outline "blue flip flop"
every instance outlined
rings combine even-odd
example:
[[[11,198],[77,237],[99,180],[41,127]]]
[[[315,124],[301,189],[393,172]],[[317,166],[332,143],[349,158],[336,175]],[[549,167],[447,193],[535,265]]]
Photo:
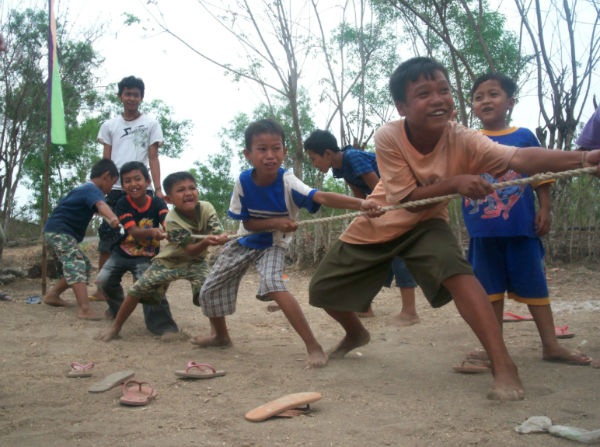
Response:
[[[41,296],[37,295],[31,295],[33,296],[28,296],[25,300],[26,303],[29,304],[40,304],[42,300],[41,301]]]

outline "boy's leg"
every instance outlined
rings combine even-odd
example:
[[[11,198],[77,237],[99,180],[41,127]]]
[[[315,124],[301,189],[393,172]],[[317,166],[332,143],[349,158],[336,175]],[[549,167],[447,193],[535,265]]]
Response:
[[[200,347],[227,347],[232,346],[232,344],[226,324],[226,318],[224,317],[208,317],[211,325],[211,335],[206,337],[199,336],[192,338],[191,343]]]
[[[68,306],[68,303],[60,298],[60,296],[68,287],[66,279],[63,276],[59,281],[52,286],[47,292],[47,293],[43,298],[43,303],[53,306],[60,307],[64,307]]]
[[[559,344],[555,334],[555,327],[551,307],[548,303],[547,305],[529,305],[528,307],[535,322],[542,342],[543,350],[543,358],[544,360],[586,365],[590,363],[591,359],[586,355],[577,351],[569,349]]]
[[[143,310],[145,323],[148,330],[154,334],[161,335],[168,332],[177,333],[179,329],[172,316],[171,310],[165,294],[158,305],[150,305],[143,303]],[[151,258],[142,258],[134,260],[136,261],[131,267],[132,273],[136,281],[141,277],[151,264]]]
[[[281,309],[292,326],[304,342],[308,353],[307,364],[308,367],[319,367],[324,366],[327,362],[327,356],[314,336],[306,319],[296,299],[288,291],[269,292],[268,296],[277,302]]]
[[[99,320],[103,318],[102,314],[94,311],[89,307],[89,299],[87,291],[87,286],[86,282],[78,282],[71,285],[77,301],[78,307],[78,312],[77,314],[78,318],[92,320]]]
[[[488,394],[488,398],[500,400],[518,400],[524,398],[524,391],[518,375],[517,368],[510,356],[503,341],[501,329],[487,295],[484,289],[473,275],[457,274],[441,282],[454,298],[455,304],[459,312],[474,332],[485,349],[492,364],[492,371],[494,375],[494,382]]]
[[[121,283],[122,278],[125,273],[130,270],[129,263],[135,261],[120,256],[114,252],[111,257],[105,262],[97,277],[96,282],[106,299],[108,305],[107,314],[111,319],[115,317],[124,299],[124,292]]]
[[[111,327],[108,329],[102,332],[95,337],[96,339],[101,340],[107,342],[117,337],[124,323],[129,317],[139,302],[139,298],[134,297],[130,295],[127,295],[120,308]]]
[[[355,312],[344,311],[340,311],[329,309],[324,310],[343,327],[346,333],[345,337],[341,341],[329,354],[329,358],[342,358],[349,352],[361,346],[368,344],[370,340],[370,334],[363,325]]]
[[[401,287],[400,290],[402,305],[401,312],[392,318],[391,324],[400,327],[405,327],[420,323],[420,319],[416,311],[416,294],[415,292],[416,288],[412,287]]]

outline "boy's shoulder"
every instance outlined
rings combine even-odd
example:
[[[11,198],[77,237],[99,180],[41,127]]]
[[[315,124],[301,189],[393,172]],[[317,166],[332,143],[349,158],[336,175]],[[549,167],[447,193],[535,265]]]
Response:
[[[509,128],[498,131],[493,131],[481,129],[480,132],[495,141],[504,145],[520,147],[540,146],[539,141],[535,135],[530,129],[523,127],[518,127],[514,126]]]

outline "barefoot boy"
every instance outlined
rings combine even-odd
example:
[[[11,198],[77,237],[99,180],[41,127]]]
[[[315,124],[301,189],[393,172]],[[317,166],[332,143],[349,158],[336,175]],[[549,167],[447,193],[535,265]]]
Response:
[[[286,152],[284,131],[279,124],[272,120],[266,119],[251,124],[245,131],[245,156],[254,168],[243,172],[236,181],[228,213],[230,217],[242,221],[244,229],[256,233],[228,243],[218,257],[201,290],[201,300],[203,312],[210,320],[213,331],[209,337],[197,337],[193,343],[202,346],[226,346],[231,344],[224,316],[234,313],[240,280],[251,263],[255,264],[261,278],[256,297],[264,301],[275,300],[293,327],[305,343],[308,352],[307,367],[319,367],[325,365],[327,357],[314,336],[297,301],[287,290],[282,278],[285,252],[291,238],[291,233],[298,228],[294,219],[302,206],[314,214],[322,204],[330,207],[369,210],[375,210],[380,207],[370,201],[337,194],[318,191],[307,186],[292,174],[281,168]]]
[[[331,355],[339,358],[355,348],[369,342],[369,334],[354,312],[366,310],[386,278],[393,258],[400,254],[433,307],[440,307],[453,299],[460,313],[478,337],[491,360],[494,382],[488,394],[489,399],[513,400],[522,399],[524,392],[515,366],[506,349],[500,328],[486,293],[473,274],[470,265],[462,256],[448,224],[447,203],[435,204],[391,211],[376,219],[358,217],[329,251],[315,273],[310,286],[310,304],[322,308],[345,328],[346,335]],[[390,88],[397,110],[404,119],[388,123],[378,130],[375,136],[376,152],[381,179],[370,198],[383,206],[454,193],[479,200],[493,192],[491,185],[477,174],[488,172],[498,176],[509,168],[529,174],[542,171],[564,170],[600,162],[600,151],[589,152],[584,159],[580,154],[532,148],[507,148],[492,141],[480,133],[450,121],[454,108],[446,71],[442,65],[430,58],[413,58],[402,63],[391,76]]]
[[[116,316],[111,328],[99,334],[96,338],[105,341],[109,341],[118,335],[124,323],[141,300],[144,304],[157,305],[161,302],[170,283],[179,279],[187,279],[191,284],[194,305],[198,303],[198,294],[208,271],[207,256],[209,246],[222,244],[227,241],[227,234],[221,234],[223,230],[213,206],[208,202],[199,201],[197,187],[194,177],[189,172],[177,172],[166,177],[163,182],[167,202],[174,204],[174,209],[169,212],[165,220],[165,226],[169,241],[165,248],[153,259],[152,263],[128,293]],[[190,237],[194,234],[212,234],[206,238],[198,240]]]
[[[343,178],[352,190],[355,197],[366,198],[372,191],[379,181],[379,171],[374,153],[356,150],[349,146],[340,150],[335,136],[328,131],[322,130],[314,130],[304,143],[304,147],[314,167],[326,174],[331,168],[334,178]],[[391,319],[391,324],[401,327],[413,325],[420,322],[415,305],[415,292],[416,284],[401,258],[397,257],[393,262],[391,271],[384,285],[390,288],[394,279],[400,290],[402,302],[401,312]],[[359,317],[369,317],[374,316],[371,305],[366,313],[359,313]]]
[[[126,195],[117,201],[114,209],[127,234],[118,244],[114,246],[110,257],[103,266],[97,277],[97,283],[106,297],[108,306],[106,313],[112,319],[116,316],[124,298],[121,281],[124,274],[129,271],[137,281],[149,266],[159,251],[160,241],[166,237],[163,228],[168,209],[164,200],[155,196],[148,195],[146,191],[150,182],[149,171],[142,162],[132,161],[124,164],[120,170],[121,183]],[[173,318],[165,296],[158,305],[143,305],[145,323],[149,331],[157,335],[161,335],[167,332],[178,332],[178,328]]]
[[[112,228],[118,227],[119,222],[117,217],[106,203],[104,197],[111,189],[118,178],[118,169],[110,159],[102,159],[93,165],[91,170],[90,181],[73,189],[68,195],[61,199],[44,226],[44,238],[54,256],[60,263],[62,267],[61,278],[48,292],[43,299],[44,303],[54,306],[64,306],[68,304],[59,297],[68,287],[72,287],[78,306],[78,317],[84,319],[98,320],[102,318],[101,314],[90,310],[86,284],[92,267],[88,258],[78,245],[83,239],[88,225],[96,211],[106,218]]]
[[[551,216],[550,182],[545,182],[535,185],[521,185],[501,189],[481,200],[463,199],[463,217],[470,236],[468,257],[475,274],[487,293],[492,304],[498,322],[502,327],[505,291],[510,298],[527,305],[536,324],[542,343],[544,360],[583,365],[590,364],[590,359],[585,355],[562,346],[557,342],[543,263],[545,250],[539,237],[547,234],[550,228]],[[494,141],[507,146],[525,147],[540,146],[538,140],[527,128],[509,127],[506,120],[508,112],[514,108],[516,85],[513,80],[500,73],[490,73],[480,77],[475,81],[471,92],[473,112],[483,126],[482,133]],[[509,169],[503,176],[495,178],[488,174],[482,176],[491,183],[503,182],[525,177]],[[469,355],[465,363],[476,363],[486,354],[479,351]],[[539,211],[535,210],[534,187],[539,201]]]

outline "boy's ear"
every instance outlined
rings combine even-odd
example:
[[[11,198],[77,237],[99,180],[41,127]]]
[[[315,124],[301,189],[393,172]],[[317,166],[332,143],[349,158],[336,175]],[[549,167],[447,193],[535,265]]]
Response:
[[[245,150],[243,152],[245,157],[247,161],[250,161],[249,157],[250,153],[251,152],[247,149],[243,149]]]
[[[399,101],[395,101],[395,106],[400,116],[406,116],[406,106],[403,102]]]
[[[283,151],[283,156],[285,157],[287,154],[287,148],[288,147],[284,146]]]
[[[515,104],[515,99],[516,98],[512,97],[508,99],[508,107],[509,111],[512,111]]]
[[[166,194],[164,198],[164,201],[169,204],[173,204],[173,202],[168,194]]]

